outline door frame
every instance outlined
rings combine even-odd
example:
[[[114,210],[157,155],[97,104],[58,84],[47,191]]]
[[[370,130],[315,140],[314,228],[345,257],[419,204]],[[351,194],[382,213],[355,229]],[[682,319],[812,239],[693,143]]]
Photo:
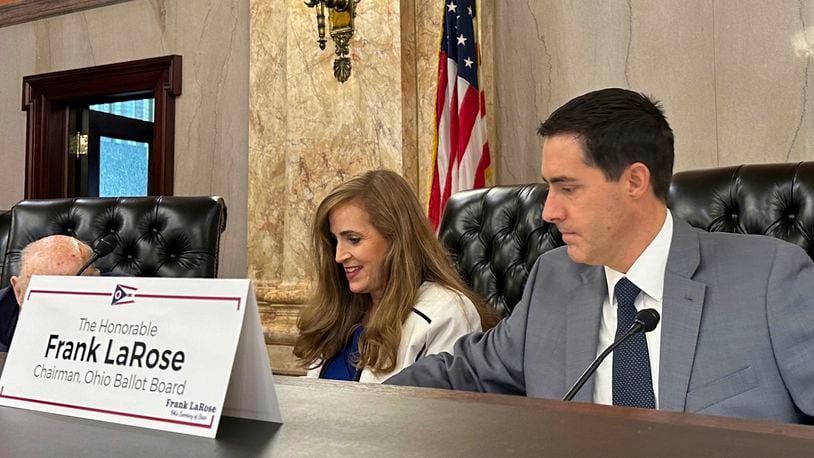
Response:
[[[69,114],[71,104],[88,103],[115,95],[128,96],[142,93],[155,99],[153,143],[155,160],[149,164],[148,195],[173,195],[175,98],[181,94],[181,77],[182,59],[179,54],[154,58],[23,77],[22,108],[27,115],[25,198],[53,198],[68,197],[67,165],[69,144]]]

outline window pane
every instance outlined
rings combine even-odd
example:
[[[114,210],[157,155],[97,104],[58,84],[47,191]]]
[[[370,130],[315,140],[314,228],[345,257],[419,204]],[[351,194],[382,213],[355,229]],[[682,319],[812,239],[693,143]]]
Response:
[[[148,187],[148,168],[149,146],[145,143],[115,139],[102,136],[100,140],[99,187],[99,197],[136,196],[146,196]]]
[[[154,99],[151,98],[121,102],[99,104],[89,106],[90,110],[98,111],[150,122],[154,122]]]

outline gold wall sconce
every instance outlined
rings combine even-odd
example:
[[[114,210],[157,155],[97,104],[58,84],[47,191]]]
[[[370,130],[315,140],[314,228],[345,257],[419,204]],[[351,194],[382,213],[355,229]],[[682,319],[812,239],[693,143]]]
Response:
[[[351,62],[348,56],[348,43],[354,32],[355,7],[359,0],[309,0],[305,2],[306,6],[316,8],[317,26],[319,37],[318,41],[320,49],[324,51],[326,42],[325,35],[325,7],[329,8],[328,15],[331,29],[330,34],[335,43],[336,48],[335,53],[338,57],[334,60],[333,69],[335,78],[343,83],[349,78],[351,71]]]

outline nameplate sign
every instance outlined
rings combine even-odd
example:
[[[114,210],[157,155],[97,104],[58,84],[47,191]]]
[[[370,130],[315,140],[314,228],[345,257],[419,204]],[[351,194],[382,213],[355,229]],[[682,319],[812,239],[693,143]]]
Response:
[[[0,381],[0,405],[15,407],[215,438],[221,415],[281,423],[280,414],[254,294],[249,280],[116,277],[67,277],[35,276],[31,280]]]

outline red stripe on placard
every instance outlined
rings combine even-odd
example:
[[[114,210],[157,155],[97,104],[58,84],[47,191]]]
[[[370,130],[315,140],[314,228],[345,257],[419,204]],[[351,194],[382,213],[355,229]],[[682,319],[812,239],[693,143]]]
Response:
[[[132,296],[136,298],[169,299],[194,300],[232,301],[236,301],[237,305],[236,310],[239,311],[241,306],[242,298],[238,297],[201,296],[179,295],[171,295],[143,294],[135,293]],[[55,294],[104,296],[111,296],[110,292],[105,293],[101,292],[62,291],[52,290],[30,290],[28,297],[29,299],[32,293]]]
[[[232,300],[237,301],[237,309],[239,312],[242,298],[238,297],[228,297],[206,296],[196,296],[174,295],[164,295],[142,294],[134,294],[134,298],[145,298],[162,299],[203,300]]]
[[[28,296],[29,299],[32,294],[36,293],[49,294],[76,295],[106,296],[110,296],[112,294],[108,292],[93,292],[71,291],[47,290],[30,290]]]
[[[126,412],[122,412],[85,406],[81,406],[69,404],[23,397],[7,395],[3,393],[4,386],[0,388],[0,398],[10,399],[20,401],[73,409],[120,416],[145,420],[155,421],[181,425],[211,429],[214,422],[214,415],[211,416],[209,425],[169,419],[165,418],[148,416]]]

